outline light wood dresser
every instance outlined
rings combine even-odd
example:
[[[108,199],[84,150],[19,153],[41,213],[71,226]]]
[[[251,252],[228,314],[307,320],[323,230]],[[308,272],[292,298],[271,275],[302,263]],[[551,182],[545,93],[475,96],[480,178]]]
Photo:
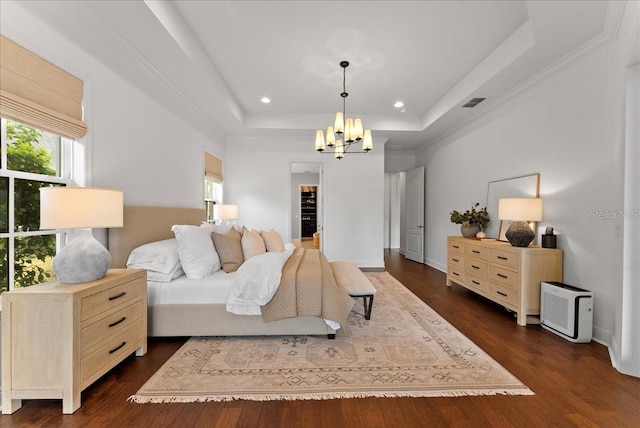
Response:
[[[81,406],[81,392],[133,352],[138,356],[145,355],[147,345],[146,270],[111,269],[102,280],[78,284],[64,284],[55,282],[13,290],[2,294],[2,413],[11,414],[21,407],[23,399],[62,399],[62,409],[65,414],[72,413]]]
[[[513,247],[508,242],[475,240],[451,235],[448,239],[447,285],[451,286],[454,282],[503,306],[517,313],[517,323],[523,326],[527,325],[527,315],[540,315],[540,286],[542,281],[562,281],[562,251],[558,249],[547,249],[536,246],[522,247]]]

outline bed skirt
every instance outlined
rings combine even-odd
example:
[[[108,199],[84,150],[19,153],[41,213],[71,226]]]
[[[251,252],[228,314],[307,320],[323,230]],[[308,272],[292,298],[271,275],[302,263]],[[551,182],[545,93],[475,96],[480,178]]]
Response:
[[[161,305],[148,305],[148,336],[154,337],[205,336],[263,336],[286,335],[335,335],[336,330],[328,326],[322,318],[314,316],[290,318],[269,322],[263,321],[262,316],[237,315],[227,312],[224,304],[163,304]]]

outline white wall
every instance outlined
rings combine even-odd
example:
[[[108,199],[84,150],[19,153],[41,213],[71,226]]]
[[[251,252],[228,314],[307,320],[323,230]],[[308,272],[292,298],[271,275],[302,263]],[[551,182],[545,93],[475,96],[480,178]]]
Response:
[[[88,135],[79,141],[85,150],[86,184],[99,187],[109,187],[123,190],[125,204],[202,207],[203,194],[204,150],[224,158],[224,141],[213,141],[196,131],[144,93],[110,70],[107,64],[101,63],[68,39],[62,37],[53,29],[21,8],[19,4],[3,2],[1,28],[2,34],[43,57],[68,72],[83,80],[85,84],[84,97],[85,121],[89,128]]]
[[[347,154],[343,160],[337,160],[331,155],[318,154],[313,149],[312,136],[307,140],[280,138],[270,141],[257,141],[250,139],[231,138],[227,145],[225,185],[225,201],[239,205],[239,223],[258,229],[275,228],[285,240],[291,240],[290,229],[291,220],[290,205],[290,162],[322,162],[324,172],[322,181],[324,214],[322,235],[324,252],[329,260],[340,260],[351,261],[362,267],[384,267],[383,251],[384,193],[384,146],[374,142],[374,150],[367,154]]]
[[[463,209],[473,202],[486,200],[487,185],[489,181],[536,172],[541,173],[540,194],[545,204],[541,228],[552,225],[558,233],[558,246],[564,253],[564,282],[594,291],[594,336],[607,344],[613,331],[616,311],[615,295],[621,283],[622,244],[621,240],[622,220],[608,215],[623,207],[623,140],[621,134],[621,121],[624,103],[624,70],[616,56],[615,46],[607,45],[537,84],[491,112],[480,121],[469,126],[418,155],[417,163],[426,167],[426,186],[427,263],[442,270],[446,270],[446,235],[459,235],[459,226],[449,223],[449,212],[454,209]]]

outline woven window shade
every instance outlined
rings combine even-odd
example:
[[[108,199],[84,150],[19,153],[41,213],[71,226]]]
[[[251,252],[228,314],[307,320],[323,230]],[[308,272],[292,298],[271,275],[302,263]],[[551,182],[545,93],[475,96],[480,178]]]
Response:
[[[205,178],[212,181],[219,183],[223,183],[222,168],[222,160],[206,152],[205,153]]]
[[[87,132],[87,127],[82,121],[83,81],[75,77],[3,36],[0,36],[0,116],[40,129],[73,139],[82,138]]]

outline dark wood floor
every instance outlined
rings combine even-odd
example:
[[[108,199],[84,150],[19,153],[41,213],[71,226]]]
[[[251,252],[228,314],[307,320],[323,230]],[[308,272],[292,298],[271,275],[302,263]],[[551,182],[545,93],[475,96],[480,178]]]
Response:
[[[1,415],[0,424],[3,428],[18,427],[138,427],[404,427],[640,427],[640,379],[623,375],[612,368],[607,348],[594,342],[587,344],[573,344],[535,326],[519,327],[512,315],[500,307],[457,286],[445,287],[445,274],[432,268],[406,260],[396,250],[385,253],[386,266],[389,272],[535,392],[535,396],[490,396],[451,398],[346,399],[342,400],[257,402],[239,401],[219,403],[165,404],[133,404],[126,401],[182,344],[185,339],[150,340],[147,356],[140,358],[130,357],[82,394],[82,407],[72,415],[61,415],[61,400],[24,400],[22,409],[11,415]]]

